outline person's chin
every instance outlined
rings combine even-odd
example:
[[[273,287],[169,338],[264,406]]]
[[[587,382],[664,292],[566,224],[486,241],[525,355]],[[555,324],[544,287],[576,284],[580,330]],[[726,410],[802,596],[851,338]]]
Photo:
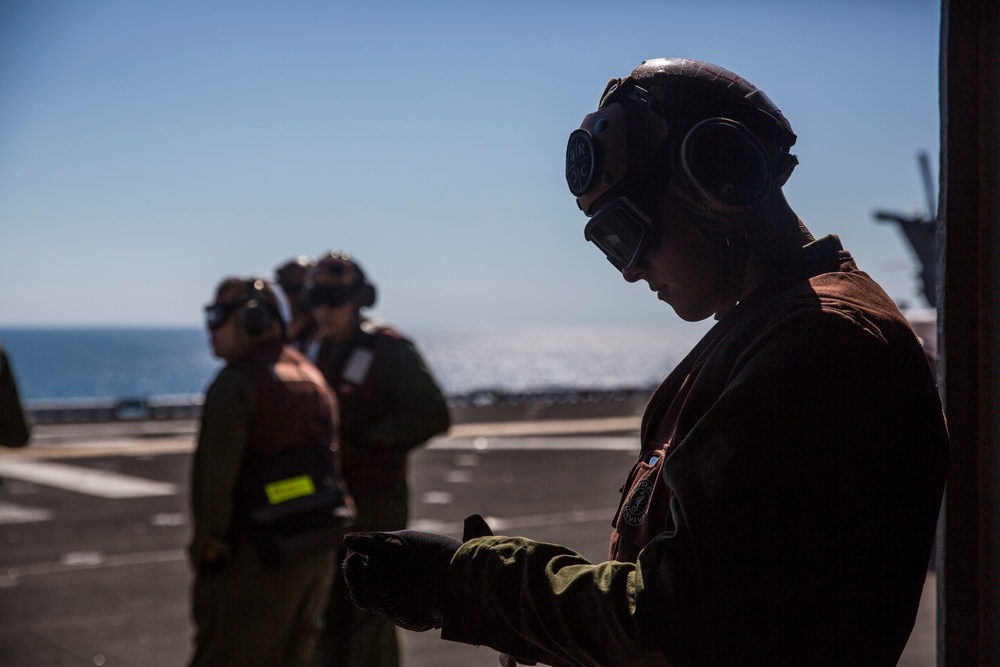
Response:
[[[687,304],[677,304],[666,302],[671,306],[678,317],[687,322],[699,322],[705,320],[714,315],[714,310],[710,311],[705,307],[697,307]]]

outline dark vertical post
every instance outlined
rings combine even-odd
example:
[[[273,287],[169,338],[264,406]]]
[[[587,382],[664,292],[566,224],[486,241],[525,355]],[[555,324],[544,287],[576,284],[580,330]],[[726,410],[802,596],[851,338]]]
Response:
[[[942,127],[940,244],[943,250],[943,285],[939,309],[939,330],[945,405],[952,439],[951,462],[939,536],[938,591],[938,666],[955,667],[1000,664],[1000,424],[1000,137],[997,132],[1000,112],[1000,3],[993,0],[943,0],[941,35],[941,101]]]

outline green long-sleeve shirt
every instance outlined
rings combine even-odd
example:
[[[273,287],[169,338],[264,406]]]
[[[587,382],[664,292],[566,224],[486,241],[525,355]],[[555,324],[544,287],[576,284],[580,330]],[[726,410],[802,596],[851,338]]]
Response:
[[[445,623],[441,638],[468,643],[487,645],[520,658],[552,665],[635,665],[664,665],[662,655],[641,646],[635,610],[635,594],[642,586],[640,574],[633,563],[607,562],[595,565],[566,547],[513,537],[485,537],[466,542],[452,560],[445,592]]]
[[[248,436],[248,429],[253,401],[253,385],[247,373],[226,366],[219,372],[206,393],[201,424],[192,465],[191,486],[191,505],[194,527],[194,536],[189,550],[190,558],[197,567],[201,562],[210,545],[225,559],[229,554],[235,503],[234,491],[237,485]]]
[[[319,348],[316,363],[337,395],[341,413],[341,461],[344,480],[350,492],[358,492],[392,486],[405,480],[408,452],[434,436],[446,432],[450,426],[450,416],[445,397],[424,360],[412,342],[392,329],[364,321],[354,337],[346,341],[324,340]]]

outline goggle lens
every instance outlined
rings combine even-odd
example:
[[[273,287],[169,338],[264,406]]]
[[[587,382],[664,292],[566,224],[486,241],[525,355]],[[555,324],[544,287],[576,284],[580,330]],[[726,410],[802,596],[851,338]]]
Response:
[[[357,285],[353,284],[316,284],[308,288],[305,294],[305,299],[310,308],[314,308],[318,306],[323,305],[333,308],[338,307],[348,302],[354,295],[357,291]]]
[[[231,315],[243,304],[241,303],[215,303],[205,307],[205,313],[206,325],[210,330],[214,330],[224,325]]]
[[[585,238],[596,245],[619,271],[633,269],[654,248],[655,238],[651,221],[641,210],[625,197],[617,197],[597,211],[585,227]]]

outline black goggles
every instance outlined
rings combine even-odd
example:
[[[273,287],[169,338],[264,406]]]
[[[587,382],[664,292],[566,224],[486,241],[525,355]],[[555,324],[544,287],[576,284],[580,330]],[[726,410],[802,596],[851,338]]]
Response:
[[[246,303],[246,300],[241,302],[216,303],[205,306],[205,317],[207,326],[211,331],[223,326],[233,313]]]
[[[322,305],[330,307],[338,307],[348,302],[354,297],[358,289],[358,284],[316,284],[309,287],[304,294],[304,299],[307,305],[312,308]]]
[[[626,197],[622,196],[613,199],[599,209],[590,219],[585,228],[585,238],[596,245],[617,270],[622,272],[633,269],[655,249],[658,242],[658,236],[649,217]]]

